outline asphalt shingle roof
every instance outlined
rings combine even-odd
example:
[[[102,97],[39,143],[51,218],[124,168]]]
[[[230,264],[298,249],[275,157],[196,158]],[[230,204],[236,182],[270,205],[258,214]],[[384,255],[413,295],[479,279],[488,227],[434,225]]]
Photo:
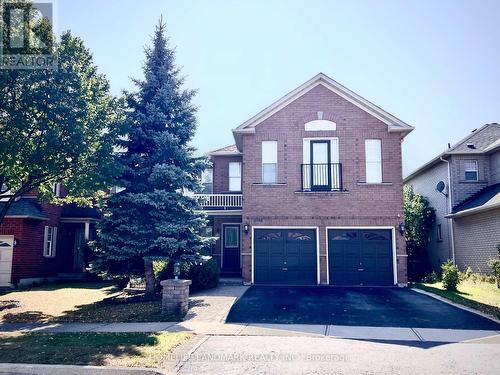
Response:
[[[453,213],[458,213],[458,212],[474,208],[500,203],[500,183],[498,184],[492,185],[485,188],[480,191],[454,207]]]
[[[28,198],[22,198],[19,200],[14,202],[11,206],[7,212],[7,217],[12,216],[20,216],[43,220],[48,218],[42,211],[40,203],[34,199]],[[0,202],[0,209],[7,203],[4,202]]]

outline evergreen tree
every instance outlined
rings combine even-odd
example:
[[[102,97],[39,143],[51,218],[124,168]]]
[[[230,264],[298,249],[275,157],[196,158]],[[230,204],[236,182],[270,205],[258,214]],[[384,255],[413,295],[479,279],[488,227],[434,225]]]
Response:
[[[212,239],[200,235],[206,224],[205,214],[200,213],[199,203],[194,197],[184,194],[185,190],[196,191],[199,187],[199,175],[206,166],[206,160],[194,157],[194,148],[188,145],[196,129],[195,108],[191,102],[195,92],[182,87],[184,82],[174,61],[174,50],[169,48],[164,25],[161,20],[154,33],[152,48],[146,48],[146,61],[143,68],[144,80],[134,80],[138,91],[127,95],[129,110],[127,119],[128,135],[122,142],[123,151],[119,157],[124,171],[118,183],[124,190],[109,197],[104,209],[105,217],[100,226],[96,245],[97,255],[96,268],[110,276],[146,276],[146,294],[154,293],[154,279],[152,261],[159,259],[184,262],[194,261],[200,252]]]

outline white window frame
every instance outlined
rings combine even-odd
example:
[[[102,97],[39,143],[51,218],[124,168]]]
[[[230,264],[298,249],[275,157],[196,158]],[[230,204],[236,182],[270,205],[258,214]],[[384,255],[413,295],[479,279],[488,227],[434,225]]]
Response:
[[[229,187],[228,185],[229,191],[241,192],[242,182],[241,176],[242,174],[242,163],[240,162],[229,162],[228,167],[229,183]],[[238,168],[239,174],[232,175],[232,170],[231,166],[234,165],[238,165]],[[236,183],[236,186],[233,185],[233,183]]]
[[[442,224],[440,223],[436,225],[436,239],[437,241],[441,241],[443,240],[442,235]]]
[[[278,181],[278,142],[273,140],[268,141],[262,141],[261,147],[262,157],[262,184],[276,184]],[[266,165],[275,165],[274,174],[274,180],[265,181],[265,175],[264,170]]]
[[[59,183],[53,183],[52,186],[52,191],[55,197],[60,197],[60,192],[61,184]]]
[[[56,253],[57,237],[57,227],[53,226],[46,226],[45,225],[44,230],[43,254],[44,257],[51,258],[55,257]]]
[[[383,182],[382,153],[382,143],[381,139],[365,139],[365,182],[368,184],[375,184]],[[377,150],[377,155],[370,155],[368,150],[372,150],[371,144],[376,144]],[[377,168],[373,171],[372,168]]]
[[[464,177],[465,181],[478,181],[479,179],[478,162],[477,160],[467,159],[469,160],[464,160]],[[472,172],[476,173],[476,178],[474,179],[467,179],[467,172]],[[468,169],[467,164],[468,163],[473,163],[475,167],[474,169]]]
[[[210,192],[207,193],[209,194],[213,194],[213,168],[208,168],[204,170],[203,170],[201,174],[201,182],[204,186],[208,184],[210,184],[211,185]]]

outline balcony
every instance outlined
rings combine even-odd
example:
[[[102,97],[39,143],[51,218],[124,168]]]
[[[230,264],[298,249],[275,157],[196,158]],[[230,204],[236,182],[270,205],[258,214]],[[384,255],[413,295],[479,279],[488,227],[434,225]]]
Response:
[[[342,163],[323,163],[321,164],[301,164],[301,183],[302,191],[343,191],[342,176]]]
[[[242,206],[242,194],[195,194],[194,196],[199,198],[199,201],[204,210],[241,210]]]

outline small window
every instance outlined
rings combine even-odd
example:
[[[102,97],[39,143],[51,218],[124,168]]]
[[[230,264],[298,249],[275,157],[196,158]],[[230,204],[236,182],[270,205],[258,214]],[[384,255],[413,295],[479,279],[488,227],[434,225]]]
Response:
[[[281,232],[269,232],[264,234],[258,239],[263,240],[281,240],[282,236]]]
[[[345,241],[356,240],[357,238],[357,232],[353,231],[349,231],[341,233],[340,233],[333,236],[332,240],[337,241]]]
[[[226,226],[228,227],[224,227],[224,247],[229,248],[235,248],[239,247],[239,227],[231,226]]]
[[[436,235],[437,241],[442,241],[442,226],[441,224],[437,224],[436,229]]]
[[[364,235],[365,240],[372,241],[387,241],[391,239],[383,233],[379,232],[365,232]]]
[[[207,194],[212,194],[213,192],[213,170],[214,169],[210,168],[203,171],[202,170],[201,178],[201,182],[203,186],[202,193]]]
[[[311,236],[309,236],[303,233],[299,232],[288,232],[287,238],[288,236],[288,240],[299,241],[310,241],[312,240]]]
[[[272,184],[277,183],[277,141],[262,141],[262,183],[267,184]]]
[[[45,226],[44,237],[44,241],[43,256],[46,257],[54,257],[55,255],[56,248],[57,234],[57,227],[47,226]]]
[[[365,148],[366,170],[366,183],[382,183],[382,165],[381,144],[381,140],[377,139],[365,139]]]
[[[468,181],[478,181],[478,165],[476,160],[465,160],[464,162],[465,176],[465,180]]]
[[[55,197],[60,197],[60,190],[61,184],[59,183],[53,183],[52,186],[52,193],[53,193]]]
[[[241,191],[241,162],[230,162],[229,165],[229,190],[232,191]]]

